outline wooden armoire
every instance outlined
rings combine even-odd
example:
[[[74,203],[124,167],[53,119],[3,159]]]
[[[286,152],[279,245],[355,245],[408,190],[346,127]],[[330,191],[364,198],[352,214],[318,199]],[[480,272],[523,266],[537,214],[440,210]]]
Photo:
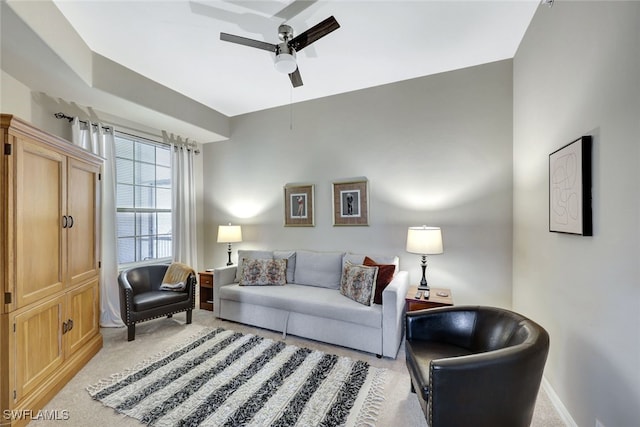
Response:
[[[100,208],[100,186],[102,159],[58,137],[48,134],[13,116],[1,114],[0,192],[2,205],[0,211],[0,396],[0,425],[24,425],[101,349],[103,340],[99,330]]]

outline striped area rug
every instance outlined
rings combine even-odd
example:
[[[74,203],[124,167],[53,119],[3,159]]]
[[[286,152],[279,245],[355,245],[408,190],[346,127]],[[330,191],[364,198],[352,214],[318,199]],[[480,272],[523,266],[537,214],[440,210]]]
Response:
[[[383,399],[384,369],[375,368],[364,362],[295,346],[250,334],[243,334],[219,328],[204,330],[188,342],[88,388],[90,395],[102,403],[147,425],[166,426],[365,426],[374,425]]]

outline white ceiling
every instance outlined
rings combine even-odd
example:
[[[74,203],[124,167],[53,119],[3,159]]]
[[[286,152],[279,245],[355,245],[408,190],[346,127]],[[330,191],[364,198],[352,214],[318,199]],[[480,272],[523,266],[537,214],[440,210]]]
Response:
[[[268,0],[258,1],[202,0],[148,1],[53,0],[56,5],[90,50],[229,117],[273,107],[500,60],[513,57],[540,0],[464,1],[419,1],[325,0],[314,1]],[[298,63],[305,86],[293,89],[287,76],[279,73],[273,67],[272,53],[219,40],[219,33],[224,32],[277,44],[277,26],[286,21],[299,34],[332,14],[342,27],[298,53]]]

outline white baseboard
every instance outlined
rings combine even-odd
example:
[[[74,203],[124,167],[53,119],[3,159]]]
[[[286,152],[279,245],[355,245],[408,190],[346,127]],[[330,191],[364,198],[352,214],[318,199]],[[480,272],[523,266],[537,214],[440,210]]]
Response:
[[[542,387],[547,394],[553,406],[554,406],[565,425],[569,427],[578,427],[578,426],[558,396],[553,388],[544,376],[542,382]]]

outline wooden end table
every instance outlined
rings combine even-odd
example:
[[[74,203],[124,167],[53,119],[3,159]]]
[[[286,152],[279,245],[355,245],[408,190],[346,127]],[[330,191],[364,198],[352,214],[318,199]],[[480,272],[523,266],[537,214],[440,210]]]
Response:
[[[406,311],[412,311],[454,305],[451,292],[449,289],[430,287],[430,295],[428,299],[424,299],[424,295],[420,299],[416,299],[415,296],[418,291],[417,285],[413,286],[410,286],[405,297],[406,305]]]
[[[199,293],[200,309],[208,310],[213,312],[213,286],[214,282],[213,277],[213,272],[204,271],[206,272],[199,272]]]

